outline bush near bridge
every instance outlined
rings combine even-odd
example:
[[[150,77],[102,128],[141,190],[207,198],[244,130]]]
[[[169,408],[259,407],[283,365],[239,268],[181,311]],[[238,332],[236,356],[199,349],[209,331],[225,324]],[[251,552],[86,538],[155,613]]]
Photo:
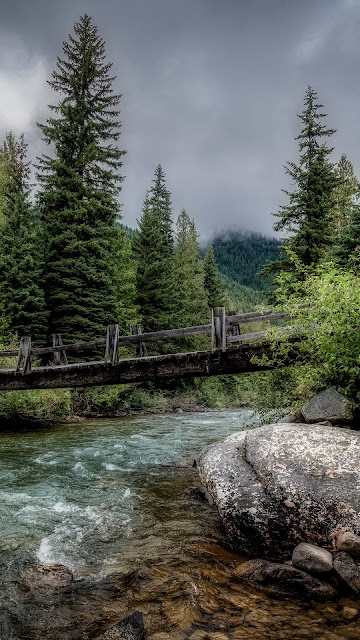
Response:
[[[292,255],[297,270],[303,274],[295,283],[290,273],[284,273],[278,277],[277,301],[279,306],[289,312],[294,331],[304,329],[305,333],[300,345],[300,353],[305,363],[299,363],[294,367],[295,383],[295,394],[299,399],[303,399],[328,386],[335,385],[345,394],[351,397],[360,405],[360,281],[356,269],[346,270],[330,262],[321,265],[314,270],[305,267]],[[282,337],[281,348],[277,348],[277,354],[273,361],[281,364],[290,347],[288,341]],[[274,328],[270,335],[277,340],[281,337]],[[310,304],[308,309],[298,308],[305,300]]]

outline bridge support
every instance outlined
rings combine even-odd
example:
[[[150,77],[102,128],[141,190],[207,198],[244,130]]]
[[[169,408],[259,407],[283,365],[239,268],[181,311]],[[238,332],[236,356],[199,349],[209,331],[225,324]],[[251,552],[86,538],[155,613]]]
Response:
[[[118,346],[119,332],[119,328],[118,324],[108,325],[107,331],[105,352],[104,361],[106,365],[109,361],[113,365],[117,364],[119,360],[118,355]]]
[[[139,343],[135,343],[134,347],[135,353],[135,357],[146,357],[147,355],[147,350],[145,342],[137,342]],[[131,335],[140,335],[142,334],[142,330],[141,326],[138,324],[136,325],[131,325]]]
[[[31,372],[31,336],[25,336],[20,339],[20,343],[18,357],[16,366],[15,373],[18,373],[22,363],[22,376]]]
[[[216,307],[212,309],[212,330],[211,334],[212,338],[212,350],[221,349],[224,353],[226,350],[226,322],[225,307]]]

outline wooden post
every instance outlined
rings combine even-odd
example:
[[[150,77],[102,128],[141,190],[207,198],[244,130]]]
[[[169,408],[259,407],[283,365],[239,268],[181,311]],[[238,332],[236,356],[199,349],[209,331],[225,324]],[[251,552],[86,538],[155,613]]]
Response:
[[[55,351],[53,355],[54,357],[54,365],[57,366],[63,364],[68,364],[68,360],[65,351],[59,349],[59,351]],[[63,342],[61,336],[61,334],[52,334],[53,342],[53,347],[59,346],[63,346]]]
[[[118,348],[119,328],[118,324],[108,325],[106,339],[105,357],[104,358],[105,363],[111,362],[112,366],[118,363]]]
[[[23,375],[27,374],[31,372],[31,336],[27,336],[20,339],[19,352],[16,366],[15,373],[19,372],[21,364],[23,360],[22,371]]]
[[[145,342],[134,343],[135,357],[146,357],[147,355],[147,350]],[[142,333],[142,329],[140,325],[139,324],[137,325],[131,325],[131,335],[141,335]]]
[[[240,324],[234,324],[230,326],[229,332],[231,336],[236,336],[241,334]],[[228,316],[238,315],[238,314],[237,310],[229,310],[227,313]]]
[[[212,309],[212,350],[217,349],[221,349],[224,353],[226,350],[226,322],[225,307],[217,307]]]

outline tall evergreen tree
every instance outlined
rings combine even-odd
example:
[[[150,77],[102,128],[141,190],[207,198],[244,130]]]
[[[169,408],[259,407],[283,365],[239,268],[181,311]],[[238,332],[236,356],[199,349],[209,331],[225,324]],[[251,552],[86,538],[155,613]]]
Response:
[[[166,186],[165,174],[160,164],[156,169],[153,184],[144,201],[142,215],[139,223],[139,228],[133,240],[133,248],[137,263],[137,300],[142,318],[143,328],[148,331],[152,331],[170,328],[174,326],[176,307],[176,294],[174,288],[173,272],[174,266],[174,243],[172,227],[171,195]]]
[[[333,166],[329,159],[332,149],[326,146],[327,139],[335,133],[334,129],[327,128],[322,122],[326,115],[321,111],[323,106],[317,102],[317,93],[309,86],[305,94],[304,109],[299,117],[304,126],[296,139],[299,143],[299,163],[288,162],[285,168],[286,172],[296,186],[296,190],[292,192],[284,190],[289,199],[289,204],[281,207],[279,212],[275,215],[278,219],[274,226],[274,230],[279,231],[284,230],[290,234],[284,241],[284,248],[290,248],[305,266],[314,265],[318,263],[330,243],[331,225],[331,213],[333,202],[333,191],[337,183]],[[272,263],[264,269],[263,273],[291,269],[291,264],[287,259]]]
[[[334,202],[333,212],[334,224],[334,230],[337,235],[342,228],[346,226],[348,219],[348,215],[354,202],[359,186],[358,181],[355,175],[353,165],[347,158],[343,153],[339,161],[335,166],[335,175],[337,179],[337,182],[333,192]]]
[[[4,221],[0,228],[0,304],[6,319],[7,328],[12,333],[16,333],[20,336],[30,335],[34,343],[40,344],[44,343],[47,327],[47,316],[42,285],[43,272],[40,249],[41,245],[40,238],[41,233],[39,227],[34,222],[29,193],[29,183],[30,165],[26,160],[27,146],[22,135],[17,141],[11,132],[6,138],[2,151],[2,156],[6,158],[9,171],[3,202],[3,211]]]
[[[177,218],[176,249],[174,265],[174,281],[177,298],[177,325],[180,327],[195,326],[208,321],[209,317],[209,311],[204,283],[204,269],[199,254],[199,249],[195,224],[190,218],[184,209]]]
[[[46,299],[50,315],[50,332],[62,333],[64,340],[89,339],[103,335],[106,325],[116,320],[116,267],[113,253],[116,240],[115,220],[118,214],[117,197],[121,187],[122,178],[119,174],[124,152],[117,147],[120,131],[118,104],[121,96],[114,94],[112,88],[114,78],[110,74],[112,65],[106,61],[105,45],[90,17],[84,14],[74,26],[74,33],[63,45],[63,58],[57,60],[57,66],[49,83],[50,87],[59,94],[59,102],[50,107],[54,115],[40,126],[45,140],[53,149],[53,156],[44,155],[40,158],[39,173],[42,189],[39,199],[47,242],[46,251],[47,272],[46,285]]]
[[[212,308],[224,305],[225,296],[224,291],[216,264],[212,245],[209,245],[204,260],[204,279],[205,289],[207,293],[209,307]]]

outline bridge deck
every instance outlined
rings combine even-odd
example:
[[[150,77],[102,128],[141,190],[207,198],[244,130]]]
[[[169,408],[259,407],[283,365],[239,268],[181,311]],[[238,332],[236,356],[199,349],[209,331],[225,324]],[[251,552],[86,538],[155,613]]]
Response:
[[[36,367],[24,376],[21,372],[15,374],[14,370],[4,369],[0,371],[0,390],[17,390],[109,385],[184,377],[207,376],[242,373],[272,368],[268,366],[261,366],[252,362],[253,356],[272,355],[271,344],[263,343],[241,345],[240,347],[231,348],[224,352],[220,350],[172,354],[123,359],[114,365],[101,362],[93,362],[66,364],[54,366]],[[294,345],[294,352],[288,356],[292,359],[298,355]]]

